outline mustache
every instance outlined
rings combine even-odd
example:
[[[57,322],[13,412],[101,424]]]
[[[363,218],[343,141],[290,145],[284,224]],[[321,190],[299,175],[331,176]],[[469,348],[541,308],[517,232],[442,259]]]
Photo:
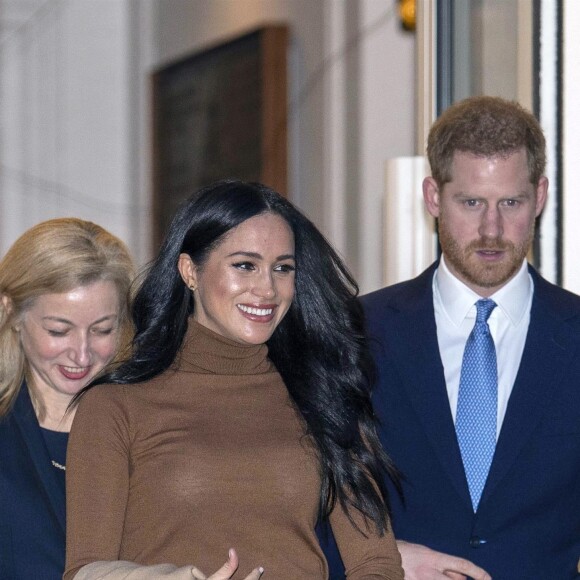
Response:
[[[499,240],[491,240],[483,238],[480,238],[469,243],[465,249],[467,251],[479,251],[483,250],[488,251],[508,251],[512,250],[516,247],[512,242]]]

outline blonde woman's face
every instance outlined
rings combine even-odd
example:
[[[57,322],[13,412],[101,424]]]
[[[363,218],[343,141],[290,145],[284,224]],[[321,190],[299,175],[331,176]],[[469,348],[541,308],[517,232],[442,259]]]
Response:
[[[98,281],[89,285],[78,287],[68,293],[41,295],[24,314],[15,328],[19,334],[34,386],[42,398],[46,400],[55,397],[71,398],[92,380],[114,356],[118,347],[120,327],[120,306],[118,293],[113,281]]]

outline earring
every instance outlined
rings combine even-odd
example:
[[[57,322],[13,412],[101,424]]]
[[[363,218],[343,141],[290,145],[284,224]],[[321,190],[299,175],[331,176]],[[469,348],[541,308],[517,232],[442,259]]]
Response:
[[[194,284],[191,284],[189,287],[189,289],[193,292],[195,292],[196,288]]]

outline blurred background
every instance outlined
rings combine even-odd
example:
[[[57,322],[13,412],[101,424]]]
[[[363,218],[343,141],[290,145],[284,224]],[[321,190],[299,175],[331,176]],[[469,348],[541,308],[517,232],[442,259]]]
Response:
[[[580,180],[580,39],[580,3],[575,0],[109,0],[0,0],[0,254],[31,225],[56,216],[77,216],[97,222],[126,240],[139,264],[145,264],[156,252],[164,216],[197,182],[219,171],[227,157],[255,150],[256,177],[286,194],[316,223],[344,257],[365,292],[418,273],[438,254],[433,227],[422,208],[420,183],[427,170],[423,153],[427,130],[440,111],[454,101],[473,94],[491,94],[519,100],[539,117],[548,138],[550,201],[541,222],[532,260],[548,279],[580,293],[580,227],[580,199],[575,190]],[[243,48],[239,41],[270,30],[283,31],[254,48]],[[247,76],[240,64],[251,53],[258,64]],[[230,57],[241,69],[234,75],[217,74],[227,69]],[[208,141],[225,127],[217,145]],[[225,166],[223,177],[235,177],[230,166]]]

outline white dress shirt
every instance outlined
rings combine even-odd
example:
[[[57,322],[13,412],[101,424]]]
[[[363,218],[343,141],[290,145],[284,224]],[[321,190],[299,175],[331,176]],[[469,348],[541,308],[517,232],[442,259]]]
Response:
[[[498,396],[497,437],[500,432],[510,396],[520,364],[528,330],[533,292],[533,281],[528,271],[527,262],[524,261],[518,273],[504,286],[490,297],[497,305],[490,315],[488,322],[495,346],[498,366]],[[481,298],[450,272],[443,256],[433,278],[433,297],[438,343],[443,366],[452,416],[455,422],[462,361],[466,342],[475,324],[476,312],[475,302]]]

